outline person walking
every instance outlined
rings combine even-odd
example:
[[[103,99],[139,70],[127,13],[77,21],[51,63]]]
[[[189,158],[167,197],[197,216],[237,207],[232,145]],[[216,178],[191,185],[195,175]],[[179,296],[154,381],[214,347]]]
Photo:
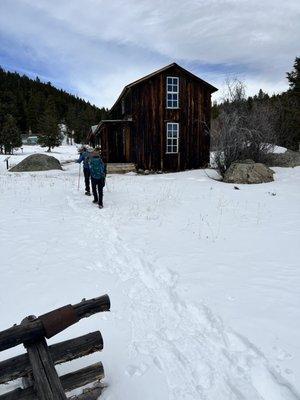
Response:
[[[98,203],[99,208],[103,209],[103,189],[105,185],[106,171],[106,166],[102,160],[100,156],[100,148],[96,148],[91,154],[90,159],[89,157],[89,162],[91,177],[92,190],[94,198],[93,203]]]
[[[77,161],[76,159],[76,163],[80,163],[79,164],[83,163],[83,169],[85,181],[85,195],[91,196],[90,189],[90,175],[91,177],[90,170],[89,161],[90,153],[87,148],[86,146],[83,146],[79,151],[80,156],[79,157]]]

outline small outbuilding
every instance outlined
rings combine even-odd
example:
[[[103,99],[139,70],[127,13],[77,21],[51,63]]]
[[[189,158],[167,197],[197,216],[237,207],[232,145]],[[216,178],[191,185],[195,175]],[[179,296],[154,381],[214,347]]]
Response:
[[[90,136],[90,144],[101,146],[103,157],[107,163],[134,163],[138,169],[158,171],[176,171],[204,167],[209,163],[211,104],[211,94],[217,90],[215,87],[178,65],[173,63],[138,80],[126,86],[109,112],[111,119],[101,121]]]

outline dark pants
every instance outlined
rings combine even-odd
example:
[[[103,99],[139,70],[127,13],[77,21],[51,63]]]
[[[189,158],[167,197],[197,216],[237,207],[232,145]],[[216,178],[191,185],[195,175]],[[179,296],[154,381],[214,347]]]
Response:
[[[84,168],[83,171],[84,171],[85,185],[85,191],[89,193],[90,191],[90,172],[89,168]]]
[[[94,198],[95,201],[98,202],[99,205],[103,206],[103,188],[105,184],[105,182],[104,178],[96,179],[92,177],[91,178],[92,190]]]

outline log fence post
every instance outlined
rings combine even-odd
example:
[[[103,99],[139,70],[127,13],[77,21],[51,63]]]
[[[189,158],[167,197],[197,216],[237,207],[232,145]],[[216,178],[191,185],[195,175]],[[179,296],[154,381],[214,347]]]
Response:
[[[67,398],[51,358],[48,347],[44,338],[43,338],[34,342],[24,343],[26,349],[28,354],[32,369],[32,373],[35,390],[39,399],[40,400],[66,400]],[[34,321],[37,317],[32,316],[24,319],[21,324],[23,324]]]
[[[50,338],[77,322],[81,319],[102,311],[110,311],[110,298],[106,295],[94,299],[84,300],[74,306],[69,305],[50,312],[39,317],[31,316],[24,319],[21,324],[0,332],[0,351],[23,343],[27,353],[0,362],[0,384],[22,377],[23,388],[19,388],[0,396],[0,400],[67,400],[66,392],[86,385],[93,382],[100,382],[104,377],[104,372],[102,364],[98,363],[59,377],[55,368],[55,364],[66,362],[92,353],[103,349],[103,340],[100,332],[95,332],[62,342],[48,347],[45,337]],[[70,399],[75,400],[90,400],[97,399],[101,393],[103,386],[98,383],[81,394]]]

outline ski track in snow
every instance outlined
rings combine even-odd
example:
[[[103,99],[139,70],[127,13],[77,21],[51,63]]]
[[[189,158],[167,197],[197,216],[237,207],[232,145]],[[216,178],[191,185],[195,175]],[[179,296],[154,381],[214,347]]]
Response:
[[[128,301],[126,319],[131,325],[131,339],[129,344],[132,358],[138,358],[139,354],[147,357],[165,377],[169,390],[169,400],[182,399],[188,400],[197,399],[217,400],[221,399],[256,400],[294,400],[300,398],[294,387],[271,366],[263,353],[244,337],[224,326],[221,319],[215,316],[205,304],[199,306],[188,304],[176,294],[173,289],[177,275],[166,269],[153,265],[149,256],[125,242],[118,234],[118,230],[106,216],[105,209],[100,212],[96,209],[92,214],[90,207],[85,207],[86,199],[81,199],[74,193],[74,197],[68,197],[68,204],[75,213],[84,213],[86,223],[84,230],[87,236],[96,243],[91,246],[91,260],[101,259],[101,262],[95,262],[93,268],[115,275],[124,282],[123,297]],[[139,365],[128,366],[126,373],[129,377],[143,375],[148,367],[144,362]],[[104,255],[102,247],[100,256],[96,244],[100,240],[105,242]],[[104,398],[110,399],[109,390],[104,394]],[[126,317],[118,315],[118,319]],[[94,228],[99,224],[99,229]]]

